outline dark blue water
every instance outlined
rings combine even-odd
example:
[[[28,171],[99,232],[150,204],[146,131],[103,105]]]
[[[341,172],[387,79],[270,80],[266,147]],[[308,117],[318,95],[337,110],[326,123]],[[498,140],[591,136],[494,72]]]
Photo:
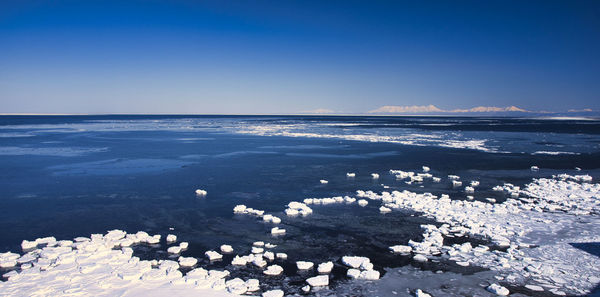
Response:
[[[387,246],[420,239],[420,224],[432,222],[412,213],[395,212],[381,216],[375,204],[362,208],[341,205],[315,206],[313,215],[305,218],[286,218],[282,212],[288,202],[311,197],[328,197],[354,194],[356,190],[390,191],[406,189],[417,192],[448,193],[455,199],[464,199],[464,193],[445,182],[408,185],[388,174],[389,169],[420,171],[423,165],[431,167],[433,176],[460,175],[464,181],[476,179],[482,181],[474,199],[496,198],[500,202],[505,199],[504,195],[491,191],[491,187],[507,182],[523,185],[533,178],[560,173],[577,173],[575,166],[597,179],[600,166],[600,121],[587,119],[556,120],[552,119],[425,117],[179,116],[0,116],[0,251],[18,251],[21,240],[47,236],[68,239],[117,228],[130,232],[142,230],[155,234],[176,233],[181,241],[190,241],[190,249],[183,255],[203,257],[204,251],[217,248],[222,244],[232,244],[238,253],[247,253],[253,241],[261,240],[279,244],[278,251],[288,252],[289,261],[282,262],[293,285],[295,270],[291,264],[296,260],[322,261],[350,254],[370,256],[378,268],[406,265],[409,259],[388,256]],[[248,216],[233,215],[232,208],[238,204],[265,210],[283,218],[287,236],[274,238],[269,235],[271,226]],[[209,191],[206,198],[195,197],[194,191],[199,188]],[[156,255],[152,249],[139,248],[138,253]],[[371,180],[373,171],[382,175],[378,181]],[[345,172],[357,172],[356,178],[348,179]],[[541,167],[537,173],[528,170],[533,164]],[[221,263],[209,264],[224,267],[228,263],[227,259]],[[328,185],[319,184],[320,179],[329,180]]]

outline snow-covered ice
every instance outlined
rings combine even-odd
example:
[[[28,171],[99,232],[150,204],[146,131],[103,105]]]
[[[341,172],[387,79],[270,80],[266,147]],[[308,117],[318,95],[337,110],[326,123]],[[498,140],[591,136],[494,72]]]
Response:
[[[268,266],[266,270],[263,271],[264,274],[274,276],[279,275],[283,272],[283,268],[281,266],[277,265],[270,265],[272,266]]]
[[[205,253],[206,257],[211,261],[218,260],[222,259],[223,256],[219,253],[215,251],[208,251],[206,252]]]
[[[296,265],[299,271],[300,270],[308,270],[313,268],[314,264],[313,262],[305,261],[298,261],[297,260]]]
[[[487,287],[487,290],[492,293],[501,296],[506,296],[510,293],[508,289],[500,285],[496,284],[491,284],[491,285]]]
[[[329,261],[329,262],[320,263],[317,268],[318,273],[327,274],[331,272],[333,268],[334,265],[333,262]]]
[[[231,253],[234,251],[232,246],[230,245],[229,245],[223,244],[225,245],[221,245],[220,248],[221,252],[226,254]]]
[[[173,243],[177,241],[177,236],[172,234],[168,234],[166,238],[167,243]]]
[[[306,281],[311,287],[328,286],[329,284],[329,276],[327,275],[320,275],[318,276],[312,277],[307,279]]]

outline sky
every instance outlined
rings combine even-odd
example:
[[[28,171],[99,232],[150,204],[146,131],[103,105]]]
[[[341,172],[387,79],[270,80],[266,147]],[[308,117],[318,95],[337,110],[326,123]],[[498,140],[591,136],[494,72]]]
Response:
[[[364,113],[386,106],[434,106],[443,110],[468,109],[478,106],[517,106],[526,110],[565,111],[571,109],[600,109],[600,1],[492,1],[284,1],[181,1],[104,1],[25,0],[21,1],[0,1],[0,113],[157,113],[242,114],[304,113],[314,111],[346,113]]]

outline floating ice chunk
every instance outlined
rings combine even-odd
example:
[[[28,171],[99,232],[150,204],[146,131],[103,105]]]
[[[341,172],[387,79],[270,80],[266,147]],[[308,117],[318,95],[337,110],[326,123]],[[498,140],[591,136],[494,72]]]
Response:
[[[265,291],[267,292],[262,293],[262,297],[282,297],[284,296],[284,292],[281,290],[271,290],[269,291]]]
[[[247,291],[250,292],[254,292],[259,290],[260,288],[260,284],[258,279],[248,279],[246,282]]]
[[[304,286],[301,288],[302,292],[307,293],[309,293],[311,289],[310,285],[305,285],[307,286]]]
[[[530,285],[525,285],[525,289],[526,288],[530,290],[539,292],[544,291],[543,287],[536,285],[532,285],[528,284]]]
[[[303,261],[297,261],[296,263],[298,270],[306,270],[311,269],[314,265],[314,263],[313,262]]]
[[[277,245],[270,243],[266,243],[264,247],[268,249],[272,249],[276,247],[277,247]]]
[[[329,182],[326,180],[320,180],[320,183],[322,184],[326,184]]]
[[[432,181],[436,183],[437,183],[441,182],[441,178],[437,177],[432,177]]]
[[[366,271],[362,271],[359,276],[359,279],[370,280],[378,280],[380,277],[380,272],[375,270],[364,270]]]
[[[266,244],[262,241],[255,241],[254,243],[253,241],[253,246],[258,247],[264,247],[265,245]]]
[[[418,254],[413,257],[413,260],[420,262],[427,262],[428,260],[429,259],[425,256],[421,254]]]
[[[363,207],[367,205],[368,205],[368,201],[363,199],[359,199],[361,200],[358,200],[358,205]]]
[[[37,257],[34,253],[33,255],[31,252],[26,254],[21,257],[20,257],[16,260],[19,264],[28,263],[26,262],[31,262],[37,259]]]
[[[494,294],[501,296],[506,296],[510,293],[508,289],[500,285],[496,284],[492,284],[486,288],[486,290]]]
[[[485,200],[491,203],[495,203],[496,201],[496,199],[494,198],[485,198]]]
[[[273,216],[271,219],[271,223],[276,224],[277,224],[281,223],[281,219],[279,217]]]
[[[149,244],[158,244],[160,241],[161,235],[156,235],[146,238],[146,242]]]
[[[474,200],[474,196],[470,195],[468,195],[465,197],[469,200]]]
[[[172,234],[168,234],[166,238],[167,243],[172,243],[177,241],[177,236]]]
[[[278,259],[284,260],[288,258],[287,254],[285,253],[277,253],[276,256],[277,260]]]
[[[470,184],[472,187],[476,187],[480,185],[480,181],[471,181]]]
[[[180,256],[178,260],[179,264],[183,267],[191,267],[195,265],[198,261],[196,258],[192,257],[186,257]]]
[[[357,175],[354,173],[349,173],[351,172],[345,174],[347,175],[345,176],[350,177],[354,177]]]
[[[471,264],[467,261],[457,261],[456,264],[460,266],[466,267],[470,265]]]
[[[374,265],[372,263],[368,262],[363,262],[360,267],[361,270],[373,270]]]
[[[573,168],[577,171],[580,171],[583,170],[579,167],[578,167]]]
[[[292,201],[294,202],[290,202],[287,206],[288,207],[285,211],[288,216],[295,216],[299,214],[303,216],[309,215],[313,212],[311,208],[306,205],[305,203],[298,202]]]
[[[299,213],[299,211],[295,209],[287,208],[285,211],[286,215],[291,216],[297,216]]]
[[[34,241],[23,240],[21,244],[21,246],[23,250],[27,250],[31,249],[36,248],[38,244],[36,243],[38,242]]]
[[[466,186],[468,187],[465,187],[465,193],[474,193],[474,188],[470,186]]]
[[[189,243],[187,242],[180,242],[179,247],[181,247],[181,249],[187,249],[189,245]]]
[[[410,246],[402,245],[395,245],[388,248],[394,253],[407,254],[411,253],[412,249]]]
[[[452,183],[453,187],[458,187],[462,186],[462,182],[461,181],[453,180],[452,179]]]
[[[247,259],[244,257],[240,257],[236,255],[233,259],[231,263],[232,265],[239,266],[245,266],[247,263]]]
[[[266,275],[275,276],[279,275],[283,272],[283,268],[281,266],[277,265],[270,265],[272,266],[268,266],[266,270],[262,272]]]
[[[429,294],[424,292],[420,289],[417,289],[415,292],[415,297],[433,297]]]
[[[379,177],[380,177],[378,173],[372,173],[371,175],[372,179],[379,179]]]
[[[422,166],[423,173],[424,172],[429,172],[430,170],[430,168],[426,166]]]
[[[458,180],[461,178],[457,175],[448,175],[448,179],[453,180]]]
[[[327,275],[321,275],[313,277],[307,279],[306,282],[312,287],[324,286],[328,286],[329,284],[329,276]]]
[[[263,254],[263,257],[270,261],[273,261],[275,258],[275,254],[273,252],[269,251],[268,251]]]
[[[264,252],[264,248],[256,247],[252,247],[251,252],[251,253],[256,254],[260,254]]]
[[[352,268],[347,271],[347,276],[354,279],[358,279],[360,276],[361,271],[357,269]]]
[[[252,262],[254,265],[260,268],[265,267],[268,263],[260,256],[261,257],[254,258],[254,260]]]
[[[274,235],[283,235],[287,232],[286,231],[285,229],[282,229],[278,227],[275,227],[271,229],[271,234]]]
[[[352,268],[359,268],[364,263],[370,263],[370,259],[366,257],[354,256],[346,256],[342,257],[342,263]]]
[[[236,213],[244,213],[246,211],[247,207],[244,205],[237,205],[233,208],[233,212]]]
[[[7,268],[14,267],[18,264],[17,263],[16,259],[0,259],[0,268]]]
[[[222,253],[232,253],[234,251],[231,245],[227,245],[225,244],[220,246],[220,249]]]
[[[539,167],[537,166],[531,166],[531,171],[539,171]]]
[[[391,209],[387,207],[383,206],[382,205],[379,209],[380,213],[387,213],[391,212]]]
[[[243,280],[239,278],[235,278],[235,279],[227,281],[225,283],[228,292],[234,294],[239,295],[243,294],[247,292],[247,288],[246,284]]]
[[[222,259],[223,256],[217,252],[215,251],[208,251],[204,253],[209,259],[211,261]]]
[[[328,274],[329,273],[332,271],[334,265],[333,262],[329,261],[329,262],[320,263],[317,268],[318,273]]]
[[[168,253],[173,254],[179,254],[181,252],[182,248],[179,246],[172,246],[167,249],[167,251]]]
[[[471,251],[472,249],[472,245],[468,242],[467,242],[458,246],[458,250],[463,253],[467,253]]]

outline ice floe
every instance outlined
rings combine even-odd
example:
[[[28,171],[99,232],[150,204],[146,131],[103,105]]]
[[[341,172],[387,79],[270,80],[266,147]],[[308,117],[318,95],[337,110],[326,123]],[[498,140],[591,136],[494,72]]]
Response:
[[[352,178],[356,176],[356,175],[357,174],[353,173],[348,172],[347,174],[346,172],[346,176]]]
[[[166,238],[167,243],[173,243],[177,241],[177,236],[172,234],[168,234]]]
[[[283,235],[287,232],[286,231],[285,229],[282,229],[278,227],[275,227],[271,229],[271,234],[274,235]]]
[[[288,204],[286,209],[285,212],[288,216],[294,216],[299,215],[306,216],[312,213],[314,211],[304,203],[298,202],[293,201]]]
[[[223,258],[223,255],[215,251],[209,251],[205,252],[206,257],[211,261],[219,260]]]
[[[325,274],[327,274],[331,272],[334,266],[333,262],[329,261],[329,262],[320,263],[317,268],[318,273]]]
[[[318,276],[312,277],[307,279],[306,282],[312,287],[328,286],[329,284],[329,276],[327,275],[320,275]]]
[[[270,265],[272,266],[268,266],[266,270],[263,271],[264,274],[273,276],[280,275],[282,272],[283,274],[283,269],[281,266],[277,265]]]
[[[178,259],[180,266],[185,267],[191,267],[197,264],[198,260],[196,258],[192,257],[186,257],[180,256]]]
[[[424,292],[420,289],[417,289],[415,292],[415,297],[433,297],[429,294]]]
[[[213,296],[231,296],[228,292],[239,294],[249,291],[251,283],[239,280],[225,281],[229,271],[206,270],[199,268],[190,271],[184,276],[179,267],[191,267],[197,264],[197,259],[190,257],[179,257],[178,262],[167,260],[141,260],[133,255],[133,250],[129,247],[120,247],[122,241],[127,240],[142,244],[148,243],[149,239],[156,238],[144,232],[128,234],[120,230],[113,230],[105,234],[93,234],[90,238],[80,237],[72,241],[67,240],[58,242],[54,239],[44,238],[26,243],[23,247],[29,249],[44,246],[21,256],[15,253],[0,253],[0,262],[9,261],[20,261],[24,263],[19,269],[5,274],[7,281],[0,283],[0,295],[13,296],[63,296],[67,295],[102,296],[124,295],[133,296],[142,295],[150,291],[158,295],[173,295],[190,296],[194,294]],[[253,284],[256,291],[259,284]],[[227,288],[227,292],[222,290]]]
[[[537,234],[543,232],[550,234],[574,224],[579,224],[580,216],[589,215],[585,220],[591,220],[600,226],[597,215],[600,210],[600,184],[590,184],[587,176],[556,175],[553,179],[535,179],[522,190],[517,186],[508,183],[493,189],[511,194],[511,198],[502,203],[491,204],[479,201],[452,200],[446,195],[438,197],[429,193],[420,194],[408,191],[383,192],[379,194],[368,191],[359,193],[359,196],[382,202],[383,206],[392,209],[412,209],[443,224],[439,227],[432,225],[423,225],[423,242],[408,241],[415,261],[428,261],[432,257],[450,260],[461,266],[477,266],[491,269],[502,273],[504,280],[511,283],[525,285],[527,280],[534,279],[534,283],[529,285],[552,289],[554,294],[562,295],[566,291],[572,294],[586,294],[600,279],[589,280],[588,276],[600,273],[600,268],[589,265],[592,256],[569,246],[562,237],[537,248],[529,248],[536,245],[527,243],[527,234]],[[444,236],[466,236],[487,240],[495,246],[507,251],[491,250],[485,246],[473,247],[469,244],[444,245]],[[399,246],[392,246],[390,250],[409,250]],[[585,240],[600,241],[600,235]],[[348,271],[349,275],[358,276],[357,271]],[[588,223],[587,229],[593,226]]]
[[[298,261],[297,260],[296,265],[299,271],[300,270],[308,270],[313,268],[314,264],[313,262],[305,261]]]
[[[196,195],[202,197],[206,196],[207,195],[207,191],[205,190],[199,189],[198,188],[195,192]]]
[[[500,285],[496,284],[491,284],[491,285],[487,287],[487,290],[492,293],[501,296],[506,296],[510,293],[508,289]]]
[[[321,179],[320,182],[322,184],[326,184],[329,182],[326,180]]]
[[[231,245],[227,245],[225,244],[220,246],[220,249],[222,253],[227,253],[225,254],[232,253],[234,251],[232,246]]]

